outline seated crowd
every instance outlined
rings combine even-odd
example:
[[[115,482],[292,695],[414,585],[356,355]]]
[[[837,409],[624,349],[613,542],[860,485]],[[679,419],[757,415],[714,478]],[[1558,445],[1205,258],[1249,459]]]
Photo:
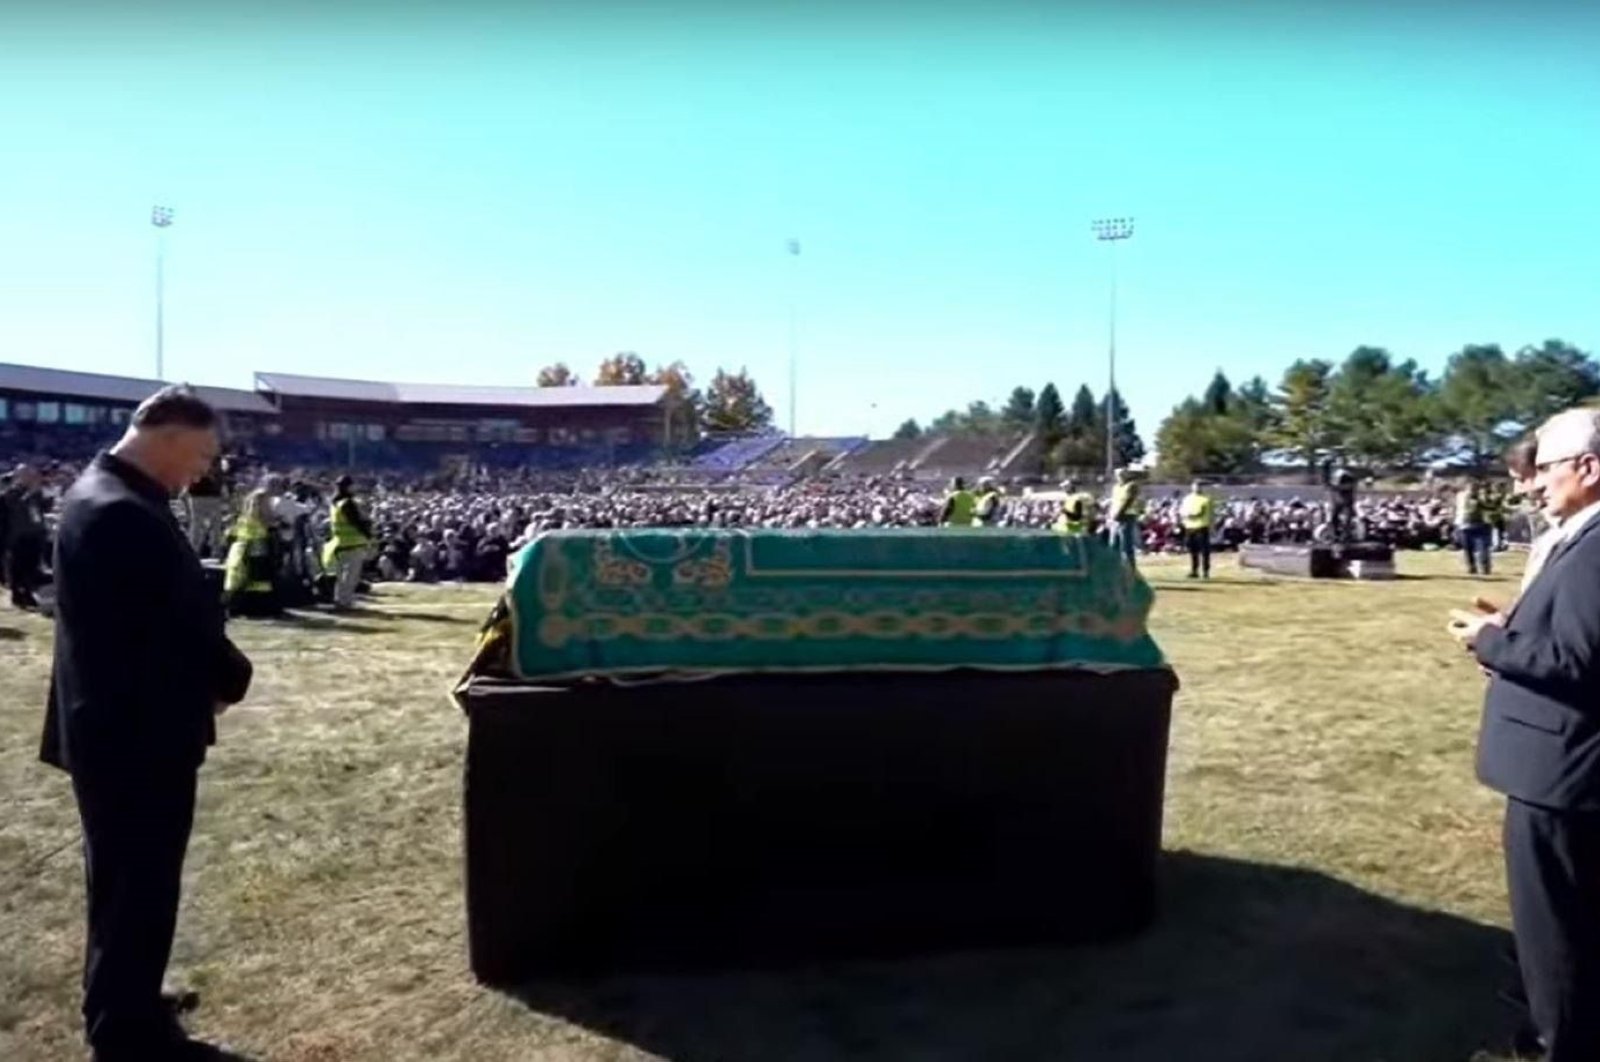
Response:
[[[508,558],[540,532],[564,528],[695,527],[853,528],[938,526],[946,492],[936,485],[888,476],[848,482],[805,480],[777,486],[684,478],[669,469],[555,472],[477,469],[419,475],[381,473],[357,479],[356,494],[374,535],[364,571],[369,581],[496,582],[505,579]],[[265,509],[282,560],[313,582],[318,574],[317,558],[330,533],[329,500],[337,473],[275,475],[245,458],[222,470],[223,515],[214,527],[199,527],[194,517],[201,507],[182,499],[175,506],[203,557],[219,560],[227,554],[229,527],[246,492],[261,486],[271,496]],[[1222,550],[1248,543],[1306,543],[1324,535],[1331,509],[1322,496],[1267,499],[1235,490],[1216,499],[1213,541]],[[1365,496],[1356,505],[1361,535],[1402,548],[1443,548],[1456,543],[1449,495],[1434,493],[1418,496]],[[80,470],[77,461],[39,462],[6,475],[1,513],[16,513],[10,534],[0,527],[0,548],[26,565],[48,565],[48,547],[17,544],[27,513],[44,513]],[[1145,497],[1141,525],[1143,549],[1151,553],[1183,550],[1179,494],[1159,487]],[[1002,501],[992,526],[1047,529],[1057,520],[1059,501],[1017,493]],[[25,573],[11,578],[12,587],[35,578]]]

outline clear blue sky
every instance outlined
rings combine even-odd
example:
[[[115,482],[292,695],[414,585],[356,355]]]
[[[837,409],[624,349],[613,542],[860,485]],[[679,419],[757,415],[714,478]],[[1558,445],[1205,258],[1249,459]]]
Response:
[[[1121,253],[1120,380],[1147,439],[1165,411],[1221,367],[1236,380],[1372,342],[1435,369],[1464,342],[1520,345],[1554,336],[1600,351],[1600,6],[1589,4],[1041,4],[609,3],[534,5],[264,5],[251,17],[157,4],[6,6],[0,41],[0,147],[6,207],[0,242],[0,359],[148,376],[153,367],[153,201],[176,207],[167,262],[167,376],[244,387],[258,368],[421,381],[522,383],[556,359],[589,374],[604,355],[634,349],[652,363],[682,358],[703,382],[717,366],[749,366],[782,420],[787,404],[791,236],[797,237],[801,431],[878,433],[1019,384],[1104,387],[1108,258],[1087,227],[1094,216],[1133,214],[1139,229]]]

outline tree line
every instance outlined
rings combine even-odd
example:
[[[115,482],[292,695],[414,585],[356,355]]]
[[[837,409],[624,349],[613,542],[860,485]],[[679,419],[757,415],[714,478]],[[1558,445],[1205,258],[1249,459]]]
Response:
[[[1589,354],[1561,340],[1554,339],[1507,354],[1496,344],[1472,344],[1451,355],[1437,381],[1410,359],[1398,360],[1382,347],[1359,346],[1337,365],[1325,359],[1298,359],[1286,369],[1275,388],[1258,376],[1237,388],[1218,370],[1202,394],[1184,399],[1161,423],[1154,438],[1161,471],[1174,476],[1251,474],[1272,466],[1293,465],[1308,468],[1329,461],[1371,473],[1406,471],[1443,461],[1481,472],[1489,467],[1510,443],[1553,413],[1600,397],[1600,366]]]
[[[1116,465],[1126,465],[1143,459],[1147,451],[1126,404],[1117,390],[1111,390],[1109,404],[1085,384],[1078,387],[1070,407],[1065,406],[1054,382],[1046,382],[1037,392],[1026,386],[1016,386],[998,410],[983,400],[971,402],[965,410],[949,410],[922,426],[914,419],[905,421],[893,435],[898,439],[912,439],[927,435],[994,436],[997,440],[1035,432],[1040,440],[1042,471],[1103,468],[1106,462],[1108,405],[1112,419],[1112,442]]]
[[[1275,387],[1258,375],[1236,387],[1220,369],[1201,393],[1180,402],[1160,424],[1154,438],[1160,472],[1170,476],[1247,475],[1285,466],[1308,468],[1330,461],[1369,473],[1407,472],[1441,460],[1481,471],[1491,465],[1510,442],[1556,411],[1600,398],[1600,365],[1590,354],[1559,338],[1507,353],[1495,344],[1471,344],[1452,354],[1436,380],[1412,359],[1398,360],[1383,347],[1359,346],[1341,362],[1300,358],[1287,367]],[[1037,389],[1018,385],[997,408],[984,399],[944,412],[924,425],[907,419],[893,435],[900,439],[940,434],[1016,438],[1033,431],[1040,438],[1041,473],[1104,468],[1108,403],[1084,383],[1067,406],[1054,382]],[[621,352],[601,361],[592,380],[595,386],[657,384],[666,387],[670,443],[688,444],[707,434],[769,430],[774,414],[748,370],[719,369],[702,389],[681,360],[651,368],[636,352]],[[1121,394],[1110,392],[1115,462],[1121,466],[1142,460],[1147,450]],[[581,381],[565,363],[540,369],[536,380],[541,387],[577,386]]]
[[[686,445],[709,433],[764,431],[772,426],[773,412],[747,370],[742,367],[735,373],[719,368],[705,389],[697,386],[692,374],[681,360],[650,368],[639,354],[628,350],[602,360],[593,378],[593,386],[659,385],[665,387],[669,445]],[[535,381],[539,387],[579,386],[582,381],[566,363],[558,362],[539,370]]]

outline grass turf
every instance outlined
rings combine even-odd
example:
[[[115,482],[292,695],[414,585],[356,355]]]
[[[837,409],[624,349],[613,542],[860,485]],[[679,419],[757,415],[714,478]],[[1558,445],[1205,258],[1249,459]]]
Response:
[[[1177,560],[1145,563],[1158,594],[1153,629],[1185,683],[1176,705],[1169,772],[1162,918],[1148,934],[1118,946],[1063,952],[1019,952],[684,978],[622,977],[585,985],[534,985],[513,996],[477,987],[466,970],[460,859],[460,773],[466,723],[445,698],[493,592],[477,589],[384,589],[368,613],[287,623],[236,623],[234,636],[258,664],[251,701],[226,715],[203,778],[171,977],[204,995],[190,1028],[257,1057],[299,1062],[357,1059],[586,1060],[977,1059],[1460,1060],[1508,1033],[1514,1018],[1493,996],[1511,974],[1495,954],[1507,941],[1497,798],[1474,782],[1471,763],[1483,679],[1444,633],[1445,612],[1479,592],[1508,596],[1514,573],[1479,582],[1460,575],[1460,555],[1403,555],[1400,580],[1380,585],[1261,579],[1222,557],[1211,583],[1190,583]],[[0,1059],[82,1058],[77,1010],[83,891],[75,812],[66,778],[35,762],[51,635],[45,621],[0,611]]]

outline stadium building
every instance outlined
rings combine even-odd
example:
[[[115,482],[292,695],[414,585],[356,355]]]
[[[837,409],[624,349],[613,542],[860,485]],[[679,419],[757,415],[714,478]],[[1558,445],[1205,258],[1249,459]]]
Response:
[[[628,463],[646,458],[662,446],[668,428],[667,388],[657,385],[591,387],[511,387],[383,383],[266,372],[256,374],[257,393],[266,397],[278,412],[278,448],[291,447],[297,452],[286,456],[305,462],[436,465],[465,457],[491,465],[531,464],[546,467]]]
[[[355,465],[386,468],[437,468],[464,461],[482,464],[554,468],[620,464],[646,459],[661,448],[671,428],[667,389],[657,385],[601,387],[504,387],[384,383],[265,372],[256,374],[256,391],[200,386],[195,387],[222,415],[230,444],[276,462],[310,465]],[[12,459],[33,455],[61,458],[84,458],[117,438],[137,404],[164,385],[158,381],[0,363],[0,453]]]

